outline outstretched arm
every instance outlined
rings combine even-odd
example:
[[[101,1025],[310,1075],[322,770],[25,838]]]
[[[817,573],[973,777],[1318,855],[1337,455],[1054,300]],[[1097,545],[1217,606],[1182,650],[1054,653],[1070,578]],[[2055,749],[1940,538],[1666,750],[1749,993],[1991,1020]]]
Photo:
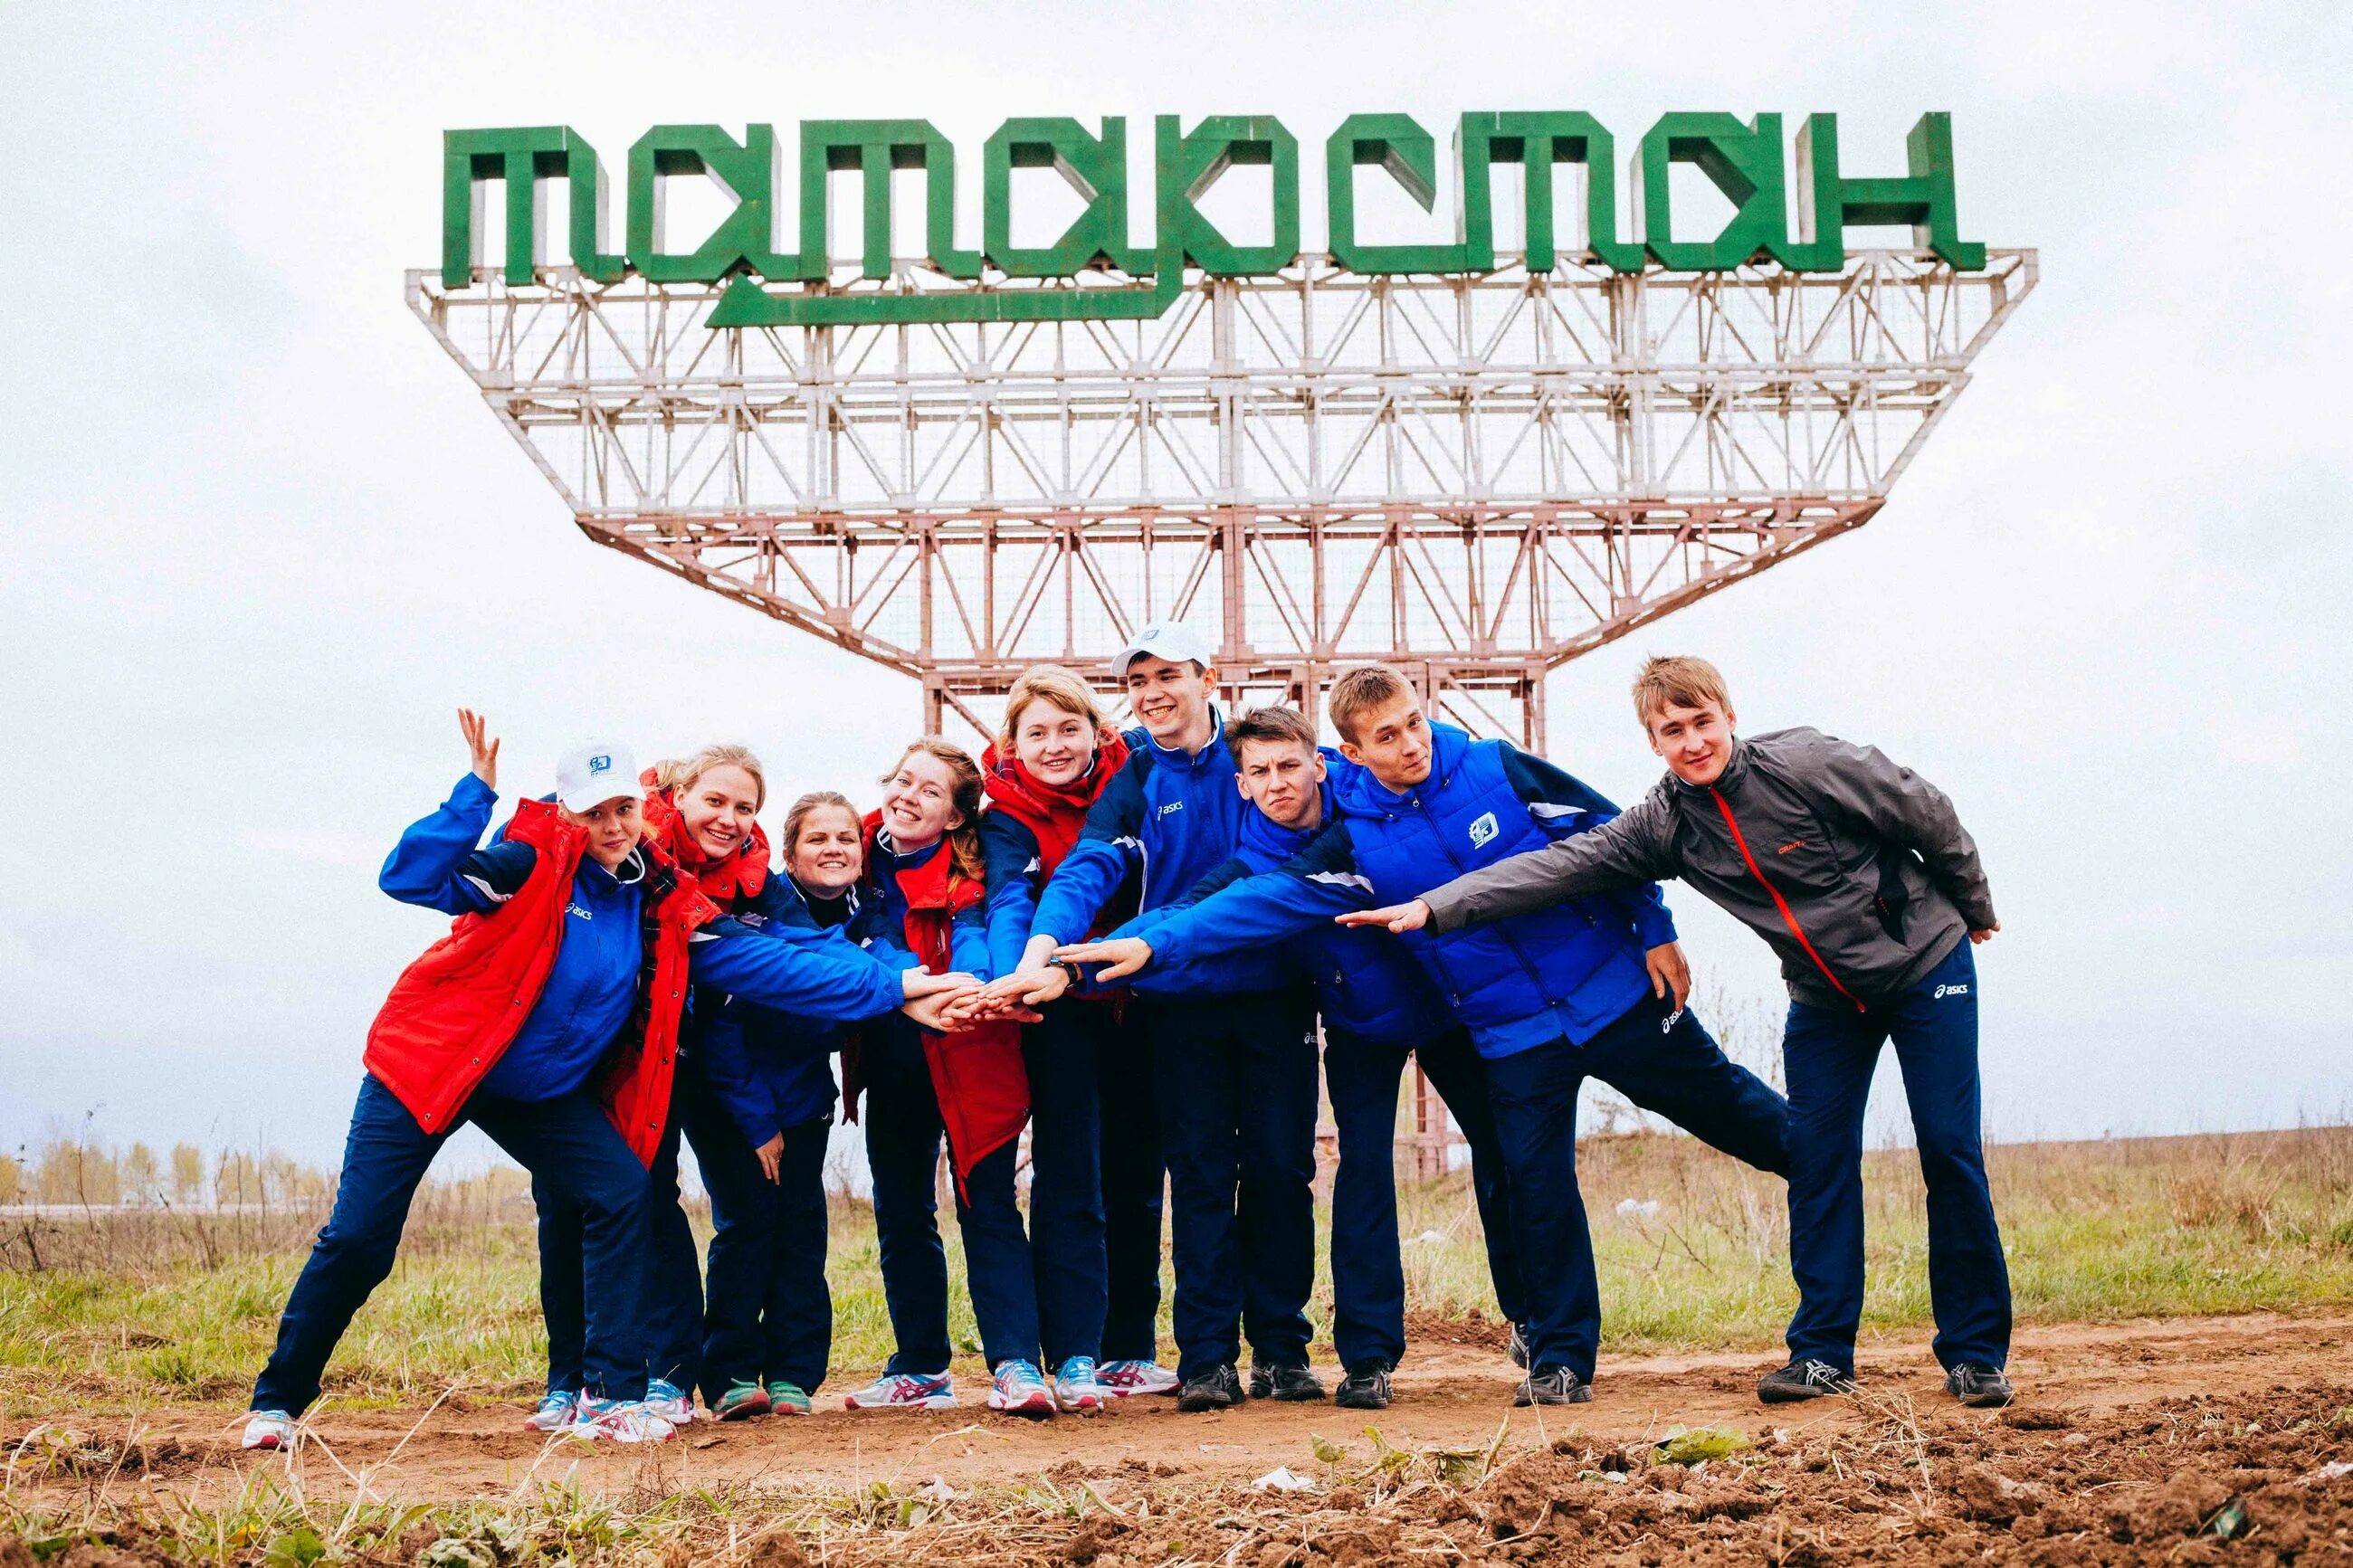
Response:
[[[1109,952],[1093,951],[1103,944],[1081,944],[1062,948],[1056,956],[1076,962],[1114,962],[1099,975],[1104,982],[1120,978],[1151,961],[1171,965],[1279,942],[1324,923],[1341,911],[1359,909],[1370,895],[1370,885],[1356,870],[1345,821],[1328,827],[1282,868],[1231,881],[1187,907],[1169,912],[1155,923],[1134,922],[1125,931],[1149,946],[1140,960],[1130,947]]]
[[[1427,929],[1442,931],[1544,908],[1566,900],[1652,883],[1678,871],[1672,851],[1670,809],[1655,792],[1628,811],[1600,826],[1456,879],[1430,890],[1417,901],[1427,912],[1409,926],[1388,921],[1393,930]]]
[[[977,983],[965,974],[927,975],[919,967],[902,971],[834,932],[779,942],[724,919],[693,934],[691,979],[758,1005],[814,1018],[847,1022],[877,1016],[936,994],[952,994],[971,989]]]

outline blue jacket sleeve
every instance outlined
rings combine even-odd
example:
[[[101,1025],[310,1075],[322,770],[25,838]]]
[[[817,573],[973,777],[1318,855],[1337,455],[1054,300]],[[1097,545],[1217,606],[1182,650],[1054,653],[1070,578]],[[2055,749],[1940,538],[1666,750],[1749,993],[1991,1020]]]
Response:
[[[691,950],[692,982],[723,990],[747,1001],[783,1011],[831,1021],[854,1021],[886,1015],[897,1009],[904,999],[899,967],[862,950],[832,930],[794,940],[779,940],[723,919],[695,933]]]
[[[378,875],[380,889],[396,900],[453,915],[485,913],[498,907],[522,887],[536,865],[536,851],[529,845],[502,840],[484,849],[476,849],[498,798],[494,791],[470,772],[463,775],[441,807],[406,830]]]
[[[1598,827],[1618,816],[1618,808],[1606,797],[1547,761],[1506,745],[1504,770],[1538,826],[1556,842]],[[1658,885],[1654,882],[1596,896],[1590,901],[1616,911],[1627,921],[1645,950],[1676,941],[1676,928]]]
[[[1036,837],[1029,826],[1007,812],[992,810],[982,816],[979,830],[987,868],[986,925],[992,975],[1008,975],[1018,968],[1029,939],[1036,909],[1041,861]]]
[[[995,976],[985,900],[956,911],[952,920],[950,932],[950,962],[954,968],[986,982]]]
[[[1147,934],[1156,963],[1194,963],[1212,955],[1261,946],[1275,946],[1329,922],[1337,914],[1371,906],[1371,887],[1356,870],[1345,821],[1327,827],[1283,868],[1237,879],[1162,921]]]
[[[1145,755],[1137,754],[1115,775],[1090,810],[1079,841],[1060,863],[1039,898],[1030,934],[1052,936],[1059,944],[1082,940],[1139,860],[1145,801],[1143,784]]]

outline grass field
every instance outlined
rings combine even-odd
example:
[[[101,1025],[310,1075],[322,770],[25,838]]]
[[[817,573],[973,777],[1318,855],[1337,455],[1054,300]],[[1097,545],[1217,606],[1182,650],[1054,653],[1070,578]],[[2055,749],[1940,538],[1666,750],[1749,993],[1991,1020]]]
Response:
[[[2353,1302],[2353,1128],[2288,1132],[1996,1147],[1989,1156],[2021,1320],[2083,1321]],[[238,1212],[16,1212],[0,1221],[0,1414],[17,1418],[241,1398],[269,1344],[279,1310],[322,1213],[317,1199]],[[1781,1187],[1680,1136],[1642,1133],[1586,1140],[1580,1156],[1599,1259],[1607,1352],[1769,1348],[1792,1309]],[[413,1217],[397,1270],[361,1315],[328,1373],[329,1394],[343,1405],[426,1404],[456,1384],[486,1395],[519,1395],[537,1388],[543,1371],[529,1208],[511,1182],[432,1189]],[[1461,1174],[1400,1193],[1409,1307],[1423,1332],[1476,1327],[1493,1314],[1476,1209]],[[1865,1335],[1917,1326],[1929,1319],[1922,1187],[1910,1153],[1889,1150],[1869,1158],[1870,1277]],[[829,1263],[836,1300],[835,1385],[865,1379],[890,1351],[869,1208],[846,1195],[836,1201]],[[977,1371],[977,1340],[959,1282],[954,1302],[956,1342]],[[1328,1270],[1320,1268],[1312,1318],[1330,1321]]]

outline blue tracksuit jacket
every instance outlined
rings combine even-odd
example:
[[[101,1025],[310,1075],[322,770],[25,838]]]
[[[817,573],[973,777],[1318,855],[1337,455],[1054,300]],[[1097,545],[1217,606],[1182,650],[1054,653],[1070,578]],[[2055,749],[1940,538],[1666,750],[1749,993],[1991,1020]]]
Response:
[[[1455,1025],[1445,1001],[1395,936],[1371,928],[1345,928],[1324,921],[1279,945],[1293,972],[1313,984],[1326,1028],[1374,1043],[1411,1048],[1443,1035]],[[1113,935],[1146,937],[1155,955],[1138,980],[1158,977],[1162,990],[1226,992],[1239,988],[1233,949],[1200,942],[1199,902],[1251,875],[1279,870],[1304,849],[1336,816],[1333,780],[1352,765],[1329,750],[1324,754],[1332,774],[1323,787],[1323,815],[1316,827],[1288,829],[1253,807],[1248,811],[1237,853],[1198,882],[1184,902],[1130,921]]]
[[[839,1094],[828,1057],[841,1048],[848,1029],[842,1021],[800,1016],[762,1006],[703,985],[693,999],[702,1022],[698,1045],[703,1072],[733,1121],[752,1145],[758,1146],[774,1134],[829,1117]],[[762,904],[775,914],[740,916],[741,922],[781,940],[793,940],[854,921],[860,905],[854,888],[838,900],[825,900],[823,912],[789,877],[777,876],[763,889]]]
[[[1616,814],[1610,802],[1567,773],[1503,742],[1475,741],[1452,725],[1432,724],[1434,761],[1429,780],[1401,794],[1388,791],[1366,770],[1352,768],[1333,782],[1339,817],[1283,869],[1238,881],[1198,905],[1175,956],[1196,961],[1212,942],[1219,949],[1267,949],[1319,928],[1341,911],[1407,901],[1442,881],[1526,848],[1598,826]],[[1401,939],[1486,1057],[1500,1058],[1562,1037],[1582,1044],[1650,993],[1642,952],[1674,939],[1674,924],[1654,885],[1634,891],[1577,900],[1456,933],[1412,932]]]

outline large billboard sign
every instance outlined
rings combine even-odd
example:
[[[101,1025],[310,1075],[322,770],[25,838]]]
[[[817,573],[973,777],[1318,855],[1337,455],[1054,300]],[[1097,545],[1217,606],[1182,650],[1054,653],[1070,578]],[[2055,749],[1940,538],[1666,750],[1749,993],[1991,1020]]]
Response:
[[[1210,116],[1186,131],[1176,115],[1155,120],[1151,245],[1133,244],[1125,121],[1107,117],[1092,133],[1072,118],[1008,119],[983,146],[980,247],[960,248],[955,237],[955,149],[925,120],[807,121],[799,125],[797,248],[778,249],[781,162],[774,126],[753,123],[739,141],[714,124],[658,125],[628,152],[621,249],[610,251],[607,174],[596,149],[568,126],[453,131],[444,133],[443,285],[467,289],[480,269],[489,187],[503,187],[506,282],[528,285],[549,260],[544,183],[565,181],[570,266],[595,282],[728,283],[707,321],[712,328],[1157,318],[1179,297],[1187,267],[1223,278],[1279,273],[1300,255],[1300,153],[1297,139],[1273,116]],[[1629,202],[1640,238],[1620,238],[1618,157],[1611,132],[1584,111],[1466,112],[1453,133],[1456,237],[1451,244],[1367,244],[1356,232],[1358,167],[1374,165],[1426,212],[1434,206],[1440,171],[1434,136],[1409,114],[1358,114],[1346,119],[1324,142],[1328,255],[1356,274],[1480,274],[1496,270],[1493,166],[1520,165],[1526,268],[1548,272],[1564,255],[1563,229],[1583,231],[1574,254],[1616,272],[1727,270],[1764,259],[1799,272],[1840,269],[1848,226],[1911,226],[1915,244],[1962,272],[1984,268],[1985,247],[1959,238],[1949,114],[1923,113],[1906,138],[1906,173],[1894,176],[1850,176],[1842,165],[1835,114],[1810,114],[1795,135],[1795,181],[1786,174],[1782,116],[1668,112],[1644,133],[1627,160]],[[894,257],[892,175],[919,170],[924,185],[923,257],[939,277],[972,286],[886,290],[834,289],[834,234],[854,225],[862,278],[889,279]],[[1196,205],[1227,168],[1250,163],[1270,168],[1269,242],[1236,245]],[[1013,244],[1013,170],[1053,169],[1085,205],[1052,245]],[[670,249],[664,226],[664,181],[696,174],[715,181],[733,205],[712,232],[691,250]],[[1677,163],[1695,165],[1734,209],[1713,238],[1674,238],[1670,170]],[[1584,166],[1582,225],[1564,225],[1554,210],[1553,164]],[[860,199],[851,225],[838,226],[831,204],[836,174],[852,174]]]

